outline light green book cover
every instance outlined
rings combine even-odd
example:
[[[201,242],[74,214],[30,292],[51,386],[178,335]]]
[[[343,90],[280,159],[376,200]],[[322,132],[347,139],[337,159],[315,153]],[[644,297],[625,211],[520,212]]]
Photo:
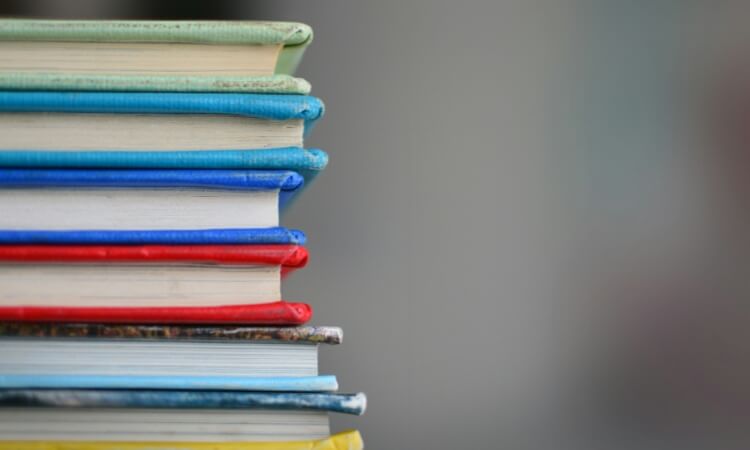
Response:
[[[242,92],[307,94],[311,90],[308,82],[292,76],[313,36],[311,28],[304,24],[287,22],[231,21],[104,21],[70,20],[3,19],[0,22],[0,89],[79,90]],[[111,74],[80,70],[73,71],[36,69],[19,71],[9,67],[11,58],[2,58],[3,51],[23,51],[18,42],[36,49],[40,42],[48,43],[167,44],[204,46],[209,45],[225,46],[281,46],[273,75],[256,76],[209,74],[197,75],[175,74]],[[201,60],[196,60],[196,68],[200,68]]]

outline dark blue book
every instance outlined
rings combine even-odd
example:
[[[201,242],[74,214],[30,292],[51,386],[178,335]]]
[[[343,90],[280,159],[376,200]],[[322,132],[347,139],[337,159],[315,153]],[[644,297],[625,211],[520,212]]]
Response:
[[[273,170],[86,170],[63,169],[0,169],[0,243],[129,244],[301,244],[305,236],[300,232],[279,228],[279,213],[304,184],[303,178],[297,172]]]

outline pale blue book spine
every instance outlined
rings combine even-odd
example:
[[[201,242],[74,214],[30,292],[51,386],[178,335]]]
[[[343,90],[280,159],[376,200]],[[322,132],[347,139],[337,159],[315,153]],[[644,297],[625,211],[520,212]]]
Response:
[[[327,375],[308,377],[237,377],[215,376],[138,376],[98,375],[62,375],[24,374],[22,375],[0,375],[0,389],[156,389],[179,390],[259,391],[334,392],[339,388],[336,376]]]

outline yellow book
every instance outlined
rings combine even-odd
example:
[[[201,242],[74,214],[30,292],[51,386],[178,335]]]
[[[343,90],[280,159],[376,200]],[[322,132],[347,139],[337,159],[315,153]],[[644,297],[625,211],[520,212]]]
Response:
[[[326,439],[314,441],[282,442],[126,442],[104,441],[91,442],[79,441],[0,441],[0,450],[359,450],[363,448],[363,444],[359,431],[351,430],[334,435]]]

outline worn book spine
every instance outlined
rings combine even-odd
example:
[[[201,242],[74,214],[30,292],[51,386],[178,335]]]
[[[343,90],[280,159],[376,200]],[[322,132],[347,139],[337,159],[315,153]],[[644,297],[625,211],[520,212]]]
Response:
[[[231,409],[312,410],[333,412],[357,415],[363,414],[366,408],[366,397],[363,393],[347,394],[292,392],[245,392],[235,391],[229,392],[217,391],[141,390],[132,389],[128,390],[44,389],[0,389],[0,407],[50,407],[73,408],[155,408],[178,409]]]
[[[312,29],[306,24],[291,22],[255,21],[150,21],[128,20],[60,20],[38,19],[0,19],[0,40],[31,41],[104,42],[147,42],[246,45],[265,45],[280,44],[293,46],[308,44],[312,38]]]
[[[2,72],[0,76],[0,89],[15,90],[76,91],[129,92],[213,92],[271,94],[294,94],[305,95],[310,93],[311,87],[307,81],[287,75],[259,76],[213,76],[125,75],[95,74],[27,72]]]
[[[212,340],[251,341],[318,344],[340,344],[343,337],[342,328],[317,326],[283,327],[212,326],[190,324],[182,325],[164,325],[93,323],[89,324],[73,323],[19,322],[10,322],[0,321],[0,338],[20,337],[25,338],[93,338],[155,340]]]
[[[363,441],[358,431],[346,431],[321,440],[288,442],[126,442],[104,441],[97,442],[73,441],[0,441],[0,450],[363,450]]]
[[[117,323],[165,324],[227,324],[250,325],[302,325],[312,318],[312,309],[308,304],[279,301],[265,304],[237,305],[202,307],[90,307],[0,306],[0,321],[36,322]]]

